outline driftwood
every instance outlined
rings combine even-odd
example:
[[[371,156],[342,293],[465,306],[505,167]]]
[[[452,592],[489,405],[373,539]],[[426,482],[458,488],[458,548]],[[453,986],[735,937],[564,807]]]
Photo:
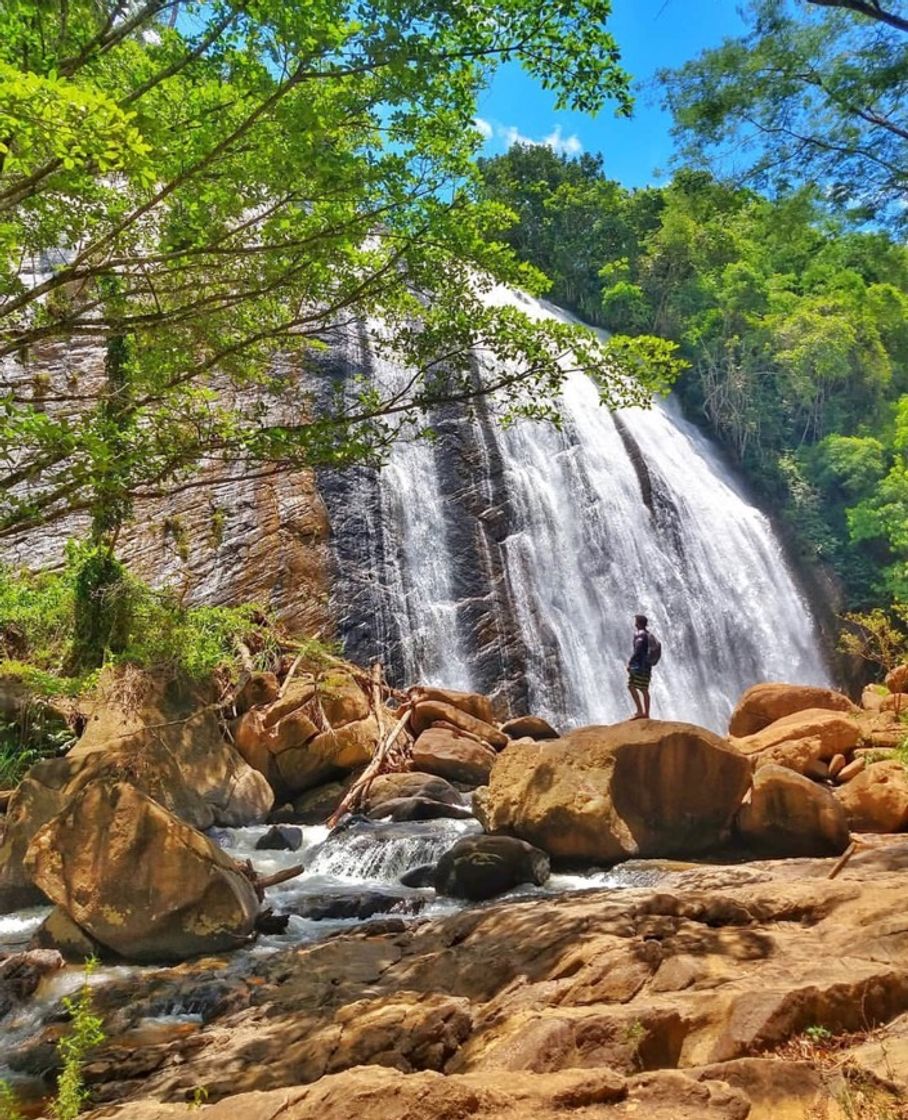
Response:
[[[364,686],[364,690],[371,690],[373,678],[372,671],[366,671],[346,661],[342,658],[325,653],[319,653],[319,659],[330,666],[342,669]],[[281,638],[278,643],[279,648],[288,652],[299,652],[305,657],[308,648],[306,643]],[[392,687],[382,680],[381,688],[386,698],[404,702],[408,700],[408,694],[404,691]]]
[[[234,644],[244,670],[247,674],[252,675],[255,671],[255,666],[251,651],[246,643],[236,637]]]
[[[263,900],[265,890],[270,887],[289,880],[298,876],[304,872],[304,865],[300,864],[289,867],[265,876],[260,875],[248,859],[239,865],[241,871],[249,880],[256,892],[259,901]]]
[[[279,700],[283,698],[290,683],[298,668],[302,661],[304,656],[303,652],[300,652],[292,663],[280,687],[277,699]]]
[[[835,879],[858,849],[858,840],[853,840],[830,871],[827,877],[830,880]]]
[[[327,822],[329,827],[334,827],[342,816],[356,807],[367,793],[374,779],[381,773],[405,769],[409,756],[410,739],[408,735],[402,750],[398,743],[399,737],[404,734],[411,710],[411,704],[405,704],[398,710],[399,718],[384,740],[380,740],[372,759],[359,779],[350,787],[338,806]]]
[[[381,692],[383,680],[383,670],[380,662],[375,662],[371,669],[371,706],[376,720],[378,732],[378,741],[382,742],[385,734],[383,714],[384,708]]]

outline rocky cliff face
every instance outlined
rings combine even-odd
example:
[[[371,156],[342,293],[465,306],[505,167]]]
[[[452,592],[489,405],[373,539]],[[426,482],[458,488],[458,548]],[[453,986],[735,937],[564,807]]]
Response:
[[[124,535],[120,554],[134,572],[154,585],[179,588],[187,605],[231,605],[249,601],[266,607],[291,629],[330,636],[333,628],[328,600],[330,561],[328,516],[311,470],[217,464],[182,482],[176,492],[168,496],[150,496],[137,502],[134,521]],[[77,341],[48,345],[25,366],[7,361],[0,372],[0,385],[34,394],[38,383],[47,399],[76,391],[90,394],[103,373],[103,352],[97,345]],[[32,567],[60,564],[66,539],[85,535],[88,517],[76,515],[58,520],[45,528],[0,540],[0,561]],[[49,409],[74,413],[77,404],[48,405]]]

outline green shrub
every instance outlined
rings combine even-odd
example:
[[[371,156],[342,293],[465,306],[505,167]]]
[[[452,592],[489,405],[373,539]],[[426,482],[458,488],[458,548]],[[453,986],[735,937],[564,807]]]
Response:
[[[57,1042],[57,1051],[61,1061],[61,1071],[58,1079],[56,1096],[49,1105],[49,1113],[53,1120],[75,1120],[90,1096],[84,1082],[84,1068],[87,1055],[105,1039],[101,1018],[94,1013],[92,993],[89,979],[99,963],[93,958],[85,962],[85,980],[75,997],[64,997],[63,1004],[70,1016],[70,1030]],[[11,1086],[5,1080],[0,1080],[0,1120],[23,1120],[23,1114]]]
[[[101,664],[132,664],[142,668],[170,666],[198,679],[236,660],[236,641],[246,639],[252,648],[266,657],[274,650],[275,640],[270,623],[255,606],[227,607],[185,607],[174,591],[153,589],[127,572],[116,560],[97,549],[70,543],[62,571],[33,573],[0,568],[0,674],[18,674],[39,696],[80,695],[93,685]]]
[[[70,728],[55,721],[45,721],[32,715],[12,720],[0,718],[0,790],[16,787],[33,764],[45,758],[56,757],[65,753],[75,740],[75,734]]]
[[[57,1095],[49,1110],[55,1120],[75,1120],[90,1095],[84,1084],[83,1072],[86,1055],[106,1038],[102,1028],[102,1020],[94,1013],[92,995],[89,978],[97,966],[97,960],[91,959],[86,962],[84,983],[76,996],[64,998],[63,1003],[71,1018],[71,1030],[56,1044],[62,1063],[62,1068],[58,1080]]]
[[[0,1080],[0,1120],[24,1120],[23,1114],[19,1108],[16,1097],[9,1083],[4,1080]]]

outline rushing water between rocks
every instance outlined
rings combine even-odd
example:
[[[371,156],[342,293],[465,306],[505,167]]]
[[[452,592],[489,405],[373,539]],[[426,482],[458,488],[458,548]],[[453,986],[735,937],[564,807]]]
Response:
[[[408,921],[447,916],[463,908],[463,901],[436,896],[434,890],[403,887],[399,877],[416,866],[434,862],[461,837],[481,830],[476,820],[439,820],[409,823],[357,822],[330,835],[324,826],[303,827],[300,850],[256,850],[256,843],[268,830],[267,826],[212,830],[211,836],[237,861],[249,860],[262,876],[303,863],[304,874],[267,890],[265,904],[278,913],[291,914],[286,933],[260,935],[249,949],[233,954],[229,968],[243,971],[250,953],[260,955],[314,942],[337,932],[362,926],[364,918],[330,918],[315,920],[300,915],[314,904],[339,899],[368,899],[378,905],[370,917],[396,916]],[[15,1052],[39,1034],[61,998],[74,992],[85,980],[82,968],[68,968],[43,981],[36,996],[21,1005],[3,1022],[3,1047],[0,1051],[0,1078],[8,1078],[26,1097],[43,1093],[47,1087],[24,1078]],[[644,886],[660,878],[658,872],[620,866],[610,871],[553,875],[544,887],[522,886],[491,902],[603,887]],[[144,1007],[136,1027],[157,1035],[202,1022],[202,1010],[192,1003]],[[51,908],[39,907],[0,917],[0,952],[23,950]],[[90,979],[95,986],[127,978],[138,1002],[143,999],[144,980],[159,971],[155,966],[104,965]]]

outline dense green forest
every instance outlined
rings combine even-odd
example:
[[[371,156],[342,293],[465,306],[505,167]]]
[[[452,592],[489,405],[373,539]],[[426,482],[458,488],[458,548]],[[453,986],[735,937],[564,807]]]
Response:
[[[585,155],[572,161],[541,146],[517,146],[501,157],[480,161],[486,192],[518,214],[517,224],[500,232],[519,254],[552,278],[551,298],[592,323],[617,332],[654,334],[677,342],[689,365],[676,388],[690,416],[709,427],[744,470],[768,505],[784,516],[804,557],[821,557],[841,575],[851,608],[863,609],[908,599],[908,250],[882,229],[858,229],[845,216],[835,216],[812,188],[803,188],[770,199],[748,188],[725,185],[706,172],[683,170],[665,187],[631,191],[606,177],[601,158]]]
[[[741,9],[746,32],[694,57],[677,71],[660,73],[664,105],[675,117],[675,173],[668,186],[632,191],[609,179],[600,157],[567,160],[541,147],[516,148],[498,158],[480,161],[487,197],[509,206],[519,220],[499,235],[552,279],[551,297],[588,321],[613,331],[650,333],[678,343],[689,366],[676,387],[689,415],[714,433],[751,480],[765,505],[785,520],[804,559],[822,559],[839,574],[851,610],[888,609],[903,617],[908,591],[908,258],[904,242],[908,155],[908,22],[896,6],[858,0],[753,0]]]
[[[485,306],[476,276],[534,288],[542,279],[491,236],[503,214],[481,194],[473,157],[483,140],[471,126],[478,92],[502,62],[519,63],[565,106],[592,112],[610,102],[628,112],[629,84],[608,26],[609,0],[571,0],[542,16],[530,0],[502,0],[480,13],[459,3],[277,3],[53,0],[0,5],[0,362],[0,540],[43,529],[77,513],[88,523],[89,543],[60,594],[76,605],[68,667],[88,670],[130,647],[129,580],[116,556],[121,531],[129,527],[137,500],[167,498],[202,468],[239,467],[249,472],[379,461],[395,437],[423,426],[430,407],[486,394],[513,416],[552,416],[567,354],[597,377],[605,404],[642,400],[674,370],[669,349],[625,339],[607,362],[596,339],[561,323],[534,323],[512,309]],[[333,330],[368,321],[383,323],[379,345],[415,371],[406,393],[381,393],[363,376],[356,392],[318,385],[318,358]],[[3,620],[28,629],[18,606],[31,593],[0,571]],[[95,368],[77,360],[50,374],[54,358],[73,346],[96,348]],[[472,370],[477,349],[488,355],[489,376],[478,386]],[[630,378],[610,376],[615,365],[631,359]],[[310,377],[288,378],[288,366]]]
[[[505,418],[554,418],[568,354],[597,379],[603,404],[613,407],[645,401],[687,365],[677,388],[690,414],[709,426],[789,525],[805,556],[823,558],[839,572],[854,610],[908,599],[908,253],[896,237],[904,219],[906,27],[877,6],[836,0],[755,0],[746,7],[751,31],[663,77],[685,167],[663,188],[631,191],[608,179],[598,158],[563,159],[544,147],[516,147],[497,159],[477,160],[476,99],[502,63],[518,63],[554,96],[556,109],[632,111],[631,86],[609,27],[610,0],[569,0],[543,12],[528,0],[504,0],[480,10],[457,2],[192,3],[148,0],[136,5],[50,0],[0,8],[0,358],[19,373],[0,384],[0,540],[41,531],[76,513],[85,519],[90,539],[65,588],[84,624],[73,630],[69,666],[90,669],[131,644],[119,604],[130,584],[116,556],[138,500],[167,497],[211,465],[255,470],[378,462],[399,435],[423,432],[432,408],[480,394],[495,398]],[[284,374],[288,364],[313,374],[327,334],[341,322],[382,321],[381,347],[415,370],[406,394],[381,394],[364,379],[355,393],[314,392]],[[552,298],[616,336],[605,348],[588,333],[487,305],[480,289],[496,280],[542,291],[549,277]],[[62,382],[45,371],[45,356],[74,342],[97,347],[103,368],[89,376],[75,363]],[[706,168],[730,149],[747,157],[734,179]],[[480,351],[490,376],[477,387],[473,359]]]

